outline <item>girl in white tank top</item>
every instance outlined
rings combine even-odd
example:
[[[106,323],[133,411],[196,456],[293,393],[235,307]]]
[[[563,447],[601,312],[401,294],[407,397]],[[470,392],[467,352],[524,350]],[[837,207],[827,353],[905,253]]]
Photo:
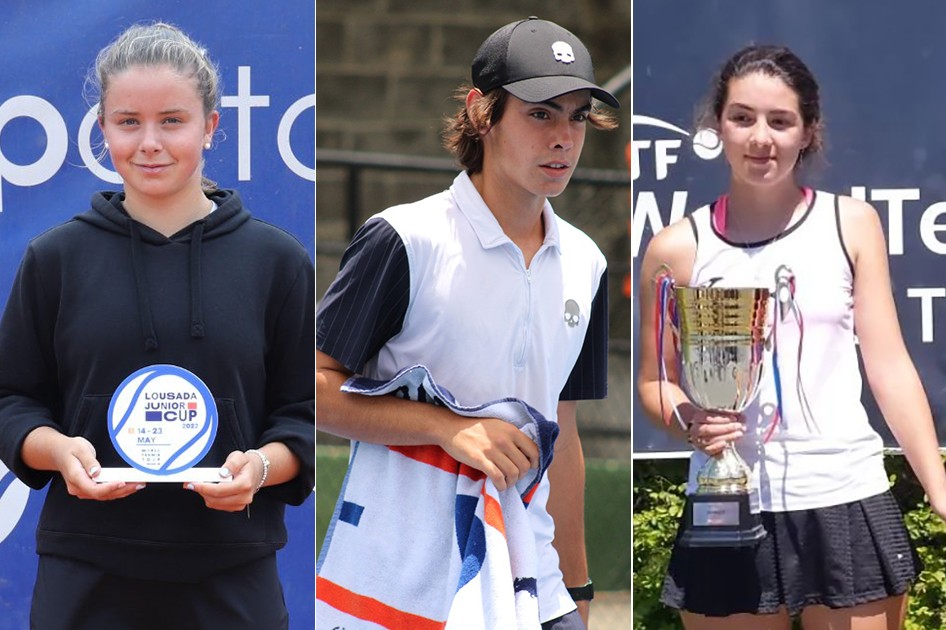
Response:
[[[642,405],[650,414],[693,445],[688,492],[694,491],[696,470],[731,443],[749,464],[752,508],[760,513],[767,535],[752,547],[702,548],[674,546],[661,601],[679,610],[686,628],[738,628],[789,627],[789,616],[801,614],[804,628],[845,627],[854,618],[876,613],[878,630],[901,622],[906,593],[919,569],[902,518],[888,488],[880,438],[871,427],[860,400],[862,384],[858,363],[857,343],[875,399],[939,516],[946,515],[946,481],[927,399],[901,337],[892,296],[882,227],[874,209],[862,201],[798,187],[796,165],[821,148],[822,126],[817,82],[801,60],[784,47],[750,46],[736,53],[722,68],[704,118],[719,134],[731,171],[730,192],[654,236],[643,259],[640,284],[640,356],[638,382]],[[784,265],[794,274],[795,308],[778,317],[777,351],[782,395],[781,421],[774,425],[778,399],[772,369],[767,370],[758,396],[740,418],[704,412],[692,405],[679,385],[669,332],[662,339],[668,380],[659,378],[655,278],[662,267],[671,267],[678,285],[759,286],[775,290],[776,271]],[[713,579],[704,572],[726,565],[726,580]]]

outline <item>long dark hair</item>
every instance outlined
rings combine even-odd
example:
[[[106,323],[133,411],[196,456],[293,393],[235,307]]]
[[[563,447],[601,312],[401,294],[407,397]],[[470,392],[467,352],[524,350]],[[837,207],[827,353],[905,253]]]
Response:
[[[766,45],[749,45],[740,50],[727,60],[714,80],[709,95],[696,118],[698,127],[711,127],[718,130],[724,106],[727,100],[731,81],[754,73],[760,73],[780,79],[793,90],[798,99],[800,112],[805,128],[812,132],[811,142],[799,153],[799,164],[809,155],[820,152],[823,147],[823,125],[818,84],[813,74],[800,58],[787,47]]]

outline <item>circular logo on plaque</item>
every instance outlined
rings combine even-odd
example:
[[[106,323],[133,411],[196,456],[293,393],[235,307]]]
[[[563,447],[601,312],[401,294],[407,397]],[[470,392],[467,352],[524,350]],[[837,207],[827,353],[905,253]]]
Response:
[[[128,464],[139,470],[156,475],[170,475],[189,470],[204,457],[213,443],[218,428],[218,417],[215,402],[207,386],[194,374],[180,367],[171,365],[153,365],[136,371],[124,380],[113,395],[108,411],[109,435],[116,450]]]

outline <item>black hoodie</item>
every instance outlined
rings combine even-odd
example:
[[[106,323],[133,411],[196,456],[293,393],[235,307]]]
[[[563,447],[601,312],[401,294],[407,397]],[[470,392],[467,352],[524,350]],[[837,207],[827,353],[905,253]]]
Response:
[[[286,232],[251,217],[234,191],[218,191],[209,196],[218,205],[214,212],[169,238],[128,217],[120,193],[95,194],[90,210],[36,237],[28,246],[0,323],[0,459],[25,483],[36,490],[51,482],[37,531],[37,552],[74,558],[129,577],[191,581],[269,554],[285,544],[284,503],[302,504],[314,486],[314,271],[306,249]],[[69,436],[84,436],[94,445],[100,465],[127,467],[108,437],[107,412],[112,393],[129,374],[152,364],[175,364],[199,376],[215,396],[220,426],[212,448],[198,466],[221,466],[229,453],[280,441],[302,461],[302,473],[292,481],[259,491],[248,511],[229,513],[207,508],[199,495],[176,484],[153,484],[129,497],[113,501],[80,500],[68,494],[62,476],[26,467],[20,453],[27,433],[46,425]]]

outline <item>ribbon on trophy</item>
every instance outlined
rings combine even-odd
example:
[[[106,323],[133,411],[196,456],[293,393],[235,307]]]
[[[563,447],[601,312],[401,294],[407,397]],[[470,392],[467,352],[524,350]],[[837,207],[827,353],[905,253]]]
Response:
[[[766,444],[774,433],[776,426],[780,425],[785,429],[785,422],[781,376],[779,366],[779,355],[778,330],[780,326],[785,324],[789,313],[793,314],[799,329],[799,340],[796,359],[796,392],[803,417],[808,427],[818,429],[805,392],[801,375],[802,358],[805,330],[804,319],[796,297],[796,277],[789,267],[783,264],[776,269],[775,275],[776,283],[775,294],[778,314],[773,323],[772,335],[772,364],[777,403],[776,412],[763,440]]]
[[[679,317],[675,306],[674,293],[675,283],[673,278],[672,271],[668,265],[662,264],[658,270],[656,277],[655,324],[656,346],[658,358],[658,392],[661,416],[667,425],[671,422],[664,412],[663,384],[667,379],[667,372],[664,351],[665,325],[668,317],[672,321],[671,331],[674,336],[674,343],[672,348],[677,365],[677,372],[680,373],[681,354],[677,351],[678,341],[676,332],[679,328]],[[684,431],[688,428],[680,416],[674,403],[672,412],[674,416]]]

